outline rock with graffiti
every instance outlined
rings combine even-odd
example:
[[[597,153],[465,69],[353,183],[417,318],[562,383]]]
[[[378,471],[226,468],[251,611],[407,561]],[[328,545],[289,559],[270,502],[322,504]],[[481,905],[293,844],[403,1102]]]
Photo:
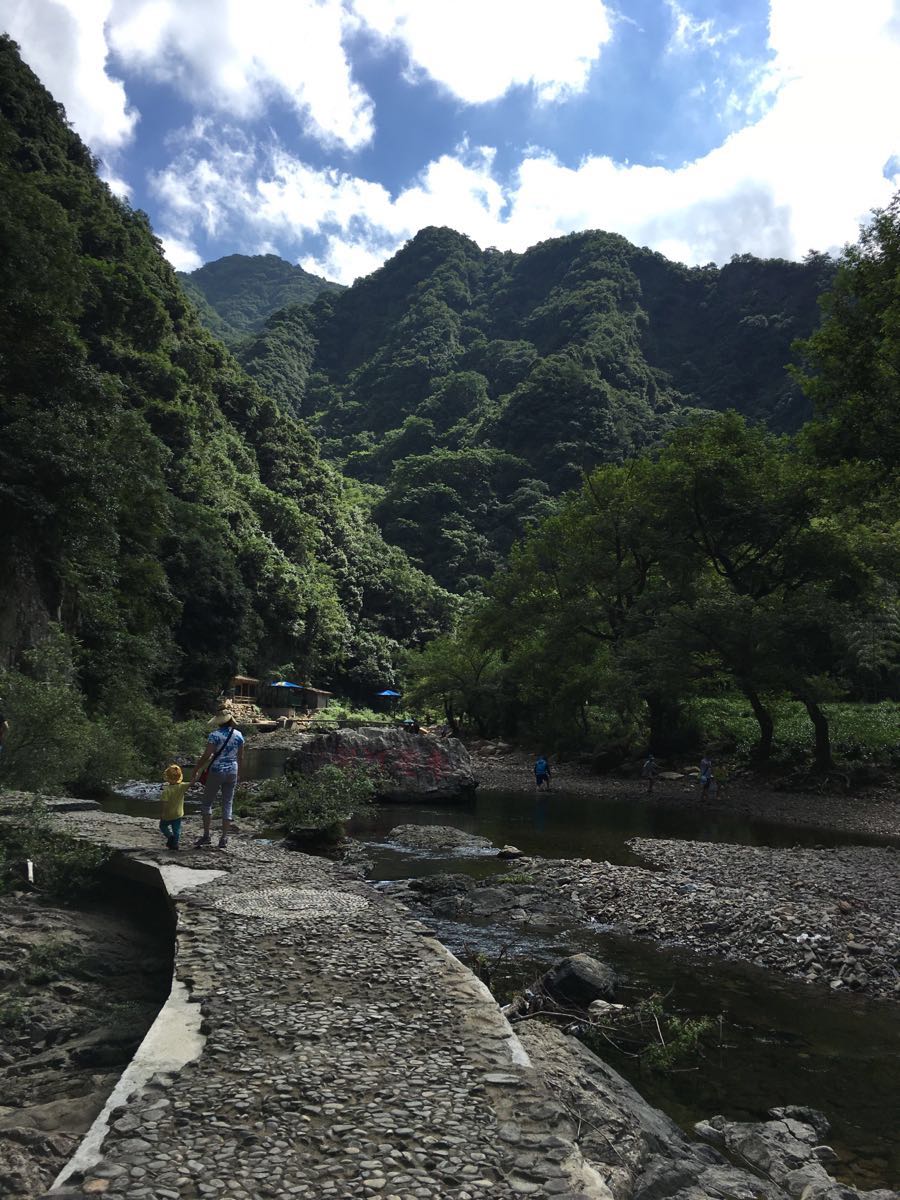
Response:
[[[287,764],[288,769],[310,775],[324,765],[361,765],[373,768],[383,782],[379,785],[378,798],[386,800],[413,801],[425,799],[445,800],[459,798],[471,793],[477,785],[470,755],[459,740],[452,738],[438,738],[428,734],[400,728],[363,727],[358,729],[339,729],[306,739]]]

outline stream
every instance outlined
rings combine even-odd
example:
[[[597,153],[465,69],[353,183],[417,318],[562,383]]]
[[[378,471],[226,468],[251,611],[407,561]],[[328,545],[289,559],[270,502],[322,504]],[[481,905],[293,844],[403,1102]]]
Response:
[[[824,1111],[833,1126],[829,1141],[841,1159],[833,1173],[861,1188],[900,1186],[900,1146],[897,1135],[900,1106],[900,1026],[895,1005],[847,994],[836,997],[761,969],[617,935],[605,928],[577,926],[554,934],[500,931],[484,924],[425,918],[444,944],[466,962],[478,951],[496,962],[491,986],[501,1004],[566,955],[585,950],[612,965],[623,979],[619,998],[628,1005],[653,992],[666,994],[666,1010],[682,1016],[709,1016],[716,1022],[716,1033],[698,1068],[659,1074],[643,1070],[638,1062],[610,1047],[607,1059],[651,1101],[689,1131],[695,1121],[720,1113],[735,1120],[763,1119],[771,1106],[807,1104]],[[461,852],[459,857],[404,849],[388,842],[389,831],[400,824],[449,825],[546,858],[584,858],[638,866],[640,861],[625,844],[630,837],[674,838],[777,847],[879,844],[878,839],[763,821],[725,812],[680,811],[628,795],[616,800],[557,792],[539,797],[519,791],[479,790],[471,801],[455,804],[385,804],[350,825],[350,833],[365,844],[371,864],[369,876],[376,884],[442,872],[464,873],[478,879],[515,870],[515,865],[484,853]],[[258,779],[280,775],[286,752],[272,750],[246,752],[244,778]],[[140,815],[153,815],[152,803],[133,795],[112,797],[105,806]]]

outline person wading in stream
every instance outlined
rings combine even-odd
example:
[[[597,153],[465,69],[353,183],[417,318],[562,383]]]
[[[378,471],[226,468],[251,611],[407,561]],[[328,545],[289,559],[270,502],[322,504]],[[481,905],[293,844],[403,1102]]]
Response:
[[[536,761],[533,769],[535,777],[536,786],[539,791],[543,789],[549,791],[551,787],[551,770],[546,756],[542,754]]]
[[[219,711],[210,723],[213,729],[209,736],[204,753],[194,769],[191,782],[201,781],[205,787],[202,803],[203,836],[195,843],[196,849],[211,845],[211,831],[212,808],[220,791],[222,804],[222,830],[218,845],[219,849],[226,849],[232,816],[234,796],[243,757],[244,737],[236,727],[233,713],[226,709]]]

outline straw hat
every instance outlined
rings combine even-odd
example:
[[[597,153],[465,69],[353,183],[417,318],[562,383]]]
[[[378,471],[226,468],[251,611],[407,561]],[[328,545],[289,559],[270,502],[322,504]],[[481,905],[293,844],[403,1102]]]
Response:
[[[214,728],[234,721],[234,713],[229,709],[222,708],[208,723],[208,728]]]

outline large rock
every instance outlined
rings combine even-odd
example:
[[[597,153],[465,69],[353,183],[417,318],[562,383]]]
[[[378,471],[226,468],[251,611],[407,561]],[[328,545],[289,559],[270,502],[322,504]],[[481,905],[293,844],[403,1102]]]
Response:
[[[770,1110],[770,1120],[761,1122],[735,1122],[718,1115],[695,1125],[695,1134],[763,1175],[798,1200],[854,1200],[858,1197],[868,1200],[897,1200],[898,1193],[883,1189],[865,1192],[838,1182],[829,1174],[824,1164],[837,1161],[836,1152],[822,1142],[829,1130],[827,1119],[820,1111],[801,1106],[788,1106]]]
[[[570,1112],[578,1127],[577,1142],[586,1162],[597,1170],[616,1200],[819,1200],[898,1200],[898,1193],[886,1190],[860,1191],[831,1177],[822,1165],[835,1157],[821,1141],[827,1132],[827,1123],[817,1111],[793,1106],[770,1111],[770,1121],[753,1123],[731,1122],[720,1116],[696,1126],[698,1134],[712,1145],[690,1141],[672,1120],[649,1104],[626,1080],[576,1039],[534,1019],[514,1026],[533,1065]]]
[[[614,998],[617,977],[613,969],[589,955],[583,953],[565,958],[544,975],[540,982],[542,990],[559,1003],[572,1005],[586,1010],[592,1002],[599,999],[609,1001]]]
[[[341,729],[308,738],[287,762],[287,769],[310,775],[323,766],[359,764],[375,768],[385,780],[378,793],[380,799],[406,801],[425,799],[455,799],[472,792],[477,785],[469,753],[457,739],[436,737],[398,727],[363,727],[355,730]]]
[[[465,832],[454,827],[435,825],[401,825],[392,829],[388,835],[389,840],[409,848],[433,851],[460,850],[482,851],[494,849],[493,843],[487,838]]]

